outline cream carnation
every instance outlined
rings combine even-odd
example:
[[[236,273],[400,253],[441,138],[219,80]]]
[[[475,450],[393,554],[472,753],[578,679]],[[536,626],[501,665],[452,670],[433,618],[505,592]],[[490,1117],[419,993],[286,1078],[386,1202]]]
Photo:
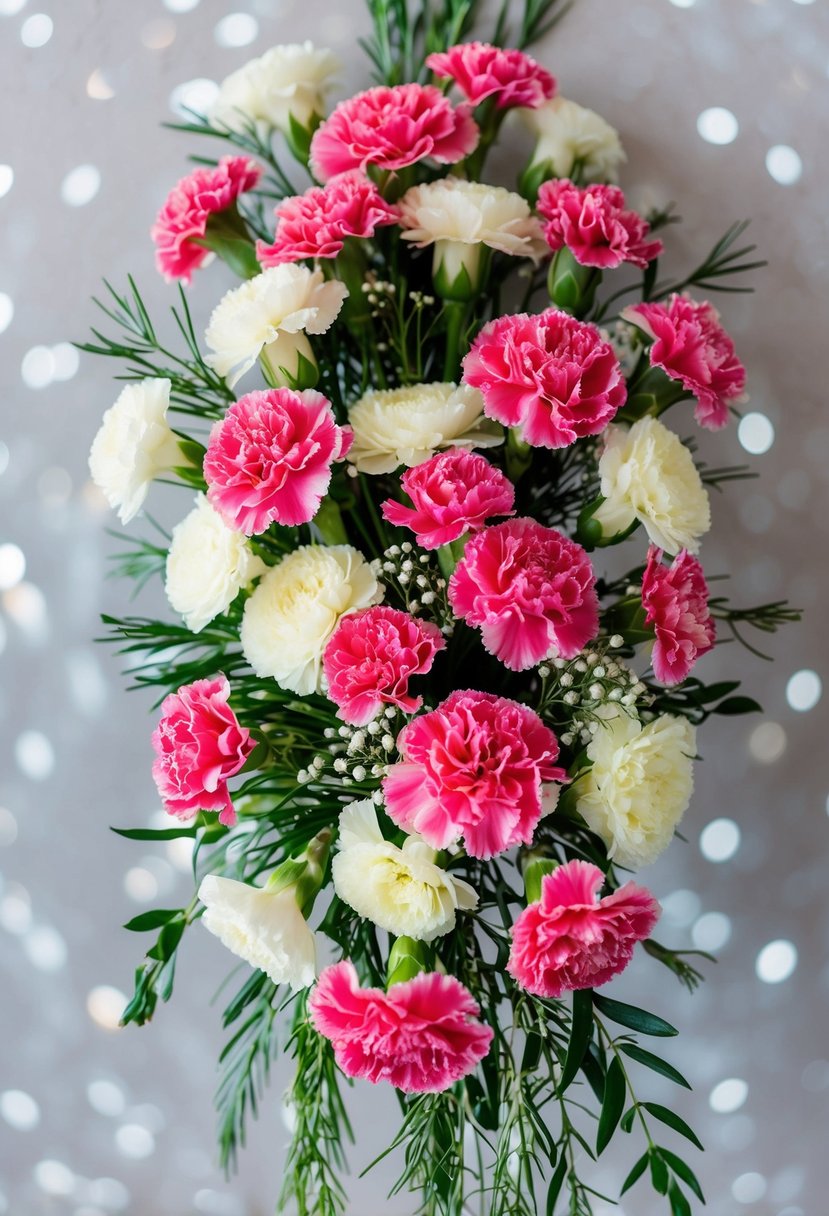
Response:
[[[368,564],[359,552],[349,545],[325,546],[310,545],[297,549],[268,571],[245,605],[241,634],[243,653],[258,676],[272,676],[284,688],[303,695],[322,690],[322,658],[327,642],[343,614],[380,602],[382,590]]]
[[[330,50],[316,49],[310,41],[304,43],[275,46],[260,57],[252,60],[224,79],[208,115],[210,122],[235,131],[243,130],[247,124],[258,122],[288,131],[291,119],[307,128],[314,115],[322,115],[324,110],[324,96],[333,76],[339,71],[339,62]]]
[[[266,564],[252,552],[243,534],[228,527],[204,496],[199,493],[194,509],[174,528],[166,566],[165,591],[172,608],[182,616],[188,628],[197,634],[216,616],[226,611],[239,592],[267,569]]]
[[[449,383],[431,383],[396,389],[369,392],[350,408],[349,421],[354,433],[354,442],[348,457],[361,472],[376,474],[390,473],[401,465],[412,467],[425,461],[439,449],[453,447],[478,448],[496,446],[504,440],[500,426],[484,418],[482,394],[468,386]]]
[[[451,177],[412,187],[400,201],[400,222],[403,238],[422,248],[435,243],[434,272],[436,276],[442,271],[449,283],[453,282],[462,269],[466,268],[472,282],[476,282],[482,245],[507,254],[531,258],[536,261],[547,252],[539,220],[532,215],[528,203],[518,194],[501,187]]]
[[[185,463],[176,438],[166,421],[170,397],[171,381],[158,378],[127,385],[104,415],[101,426],[94,439],[89,456],[89,468],[92,479],[112,508],[117,509],[121,524],[127,524],[141,509],[151,482],[162,473]]]
[[[588,825],[605,842],[610,857],[621,866],[634,868],[653,862],[670,843],[675,829],[689,804],[693,788],[693,760],[696,750],[695,729],[685,718],[663,715],[644,726],[636,719],[620,714],[602,724],[586,750],[593,767],[576,783],[574,789],[578,796],[577,809]]]
[[[478,904],[477,894],[467,883],[454,877],[435,864],[436,852],[418,836],[408,836],[401,847],[383,839],[372,800],[351,803],[341,814],[339,821],[339,852],[332,862],[332,876],[337,895],[360,915],[396,936],[407,936],[427,942],[454,930],[457,910],[473,910]]]
[[[628,530],[637,520],[643,524],[652,542],[673,556],[684,548],[695,554],[699,548],[699,538],[710,529],[710,501],[689,451],[677,436],[656,419],[648,416],[637,421],[628,431],[616,425],[607,428],[605,447],[599,461],[601,492],[605,500],[593,514],[601,526],[606,537]]]
[[[554,176],[558,178],[572,177],[576,170],[579,182],[616,182],[618,165],[627,160],[617,131],[595,112],[562,97],[555,97],[537,109],[523,112],[527,122],[536,135],[538,142],[532,158],[533,164],[551,163]]]
[[[287,984],[295,991],[312,986],[316,972],[316,950],[314,934],[307,924],[297,903],[295,887],[290,886],[274,891],[216,875],[207,875],[202,881],[197,895],[206,908],[202,918],[203,923],[228,949],[254,967],[263,970],[275,984]]]
[[[315,358],[304,333],[319,334],[326,332],[336,318],[348,293],[344,285],[334,280],[326,282],[321,271],[294,264],[283,264],[268,269],[234,289],[227,292],[213,311],[205,335],[205,341],[212,353],[206,356],[206,362],[233,387],[253,366],[261,353],[275,378],[285,381],[280,369],[285,369],[291,377],[297,373],[299,355],[313,363]]]

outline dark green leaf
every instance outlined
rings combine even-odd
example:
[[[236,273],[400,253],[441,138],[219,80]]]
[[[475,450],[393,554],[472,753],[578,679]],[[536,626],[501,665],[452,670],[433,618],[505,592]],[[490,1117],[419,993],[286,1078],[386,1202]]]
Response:
[[[706,1203],[699,1181],[690,1166],[674,1153],[664,1147],[660,1147],[659,1151],[668,1165],[679,1178],[694,1192],[701,1202]]]
[[[135,932],[142,932],[158,928],[174,918],[181,915],[183,909],[156,909],[138,915],[127,922],[122,928]]]
[[[553,1175],[547,1192],[545,1212],[547,1216],[554,1216],[554,1211],[565,1177],[567,1169],[567,1160],[566,1155],[562,1152],[557,1166]]]
[[[668,1190],[669,1182],[669,1175],[667,1167],[658,1152],[652,1151],[649,1158],[651,1178],[654,1189],[661,1195],[666,1195]]]
[[[167,829],[128,829],[110,828],[114,833],[127,839],[142,841],[163,841],[186,837],[196,838],[196,828],[175,827]]]
[[[625,1194],[636,1182],[641,1177],[648,1165],[649,1153],[645,1152],[634,1165],[627,1176],[623,1184],[620,1192],[620,1196]]]
[[[621,1050],[631,1058],[680,1085],[688,1089],[692,1088],[690,1084],[678,1070],[654,1054],[634,1044],[622,1043]]]
[[[573,1012],[570,1038],[564,1063],[560,1083],[560,1092],[564,1091],[574,1079],[582,1063],[592,1034],[593,1023],[592,1012],[592,989],[573,992]]]
[[[758,702],[751,698],[746,696],[736,696],[728,698],[713,708],[713,713],[728,715],[738,715],[757,712],[762,712],[762,707]]]
[[[595,1041],[591,1041],[582,1062],[582,1071],[600,1104],[604,1098],[605,1080],[605,1067],[602,1055]]]
[[[668,1195],[670,1203],[672,1216],[692,1216],[692,1211],[689,1201],[673,1179],[668,1188]]]
[[[613,1135],[623,1111],[626,1093],[626,1083],[624,1073],[618,1058],[614,1056],[607,1070],[604,1094],[598,1126],[596,1145],[598,1155],[603,1152]]]
[[[650,1102],[643,1102],[642,1106],[653,1116],[685,1137],[701,1150],[703,1150],[703,1145],[689,1126],[678,1114],[659,1104]]]
[[[182,916],[180,919],[172,920],[167,923],[162,930],[155,945],[147,953],[148,957],[161,962],[167,962],[172,956],[180,941],[186,926],[185,920]]]
[[[625,1113],[621,1120],[620,1126],[624,1132],[629,1133],[631,1132],[633,1124],[636,1114],[636,1110],[635,1106],[631,1106]]]
[[[676,1036],[678,1032],[672,1025],[655,1015],[634,1006],[594,994],[593,1001],[598,1010],[612,1021],[641,1033],[656,1037]]]

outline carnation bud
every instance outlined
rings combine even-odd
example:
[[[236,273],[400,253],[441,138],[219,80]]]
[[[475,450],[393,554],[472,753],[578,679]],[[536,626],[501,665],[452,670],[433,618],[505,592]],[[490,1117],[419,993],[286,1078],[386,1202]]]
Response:
[[[319,379],[319,371],[312,347],[304,331],[293,333],[279,331],[277,337],[263,348],[259,360],[266,380],[272,388],[287,387],[298,391],[313,388]]]
[[[596,291],[602,280],[602,273],[600,269],[580,264],[565,245],[554,254],[548,273],[548,289],[551,300],[555,306],[577,318],[583,318],[591,311],[595,297]]]
[[[402,936],[397,938],[390,951],[387,972],[387,990],[394,984],[407,981],[427,969],[426,956],[424,944],[409,937]]]
[[[543,876],[553,873],[558,867],[558,862],[551,858],[531,854],[527,854],[523,863],[523,873],[526,899],[528,904],[538,902],[541,897]]]

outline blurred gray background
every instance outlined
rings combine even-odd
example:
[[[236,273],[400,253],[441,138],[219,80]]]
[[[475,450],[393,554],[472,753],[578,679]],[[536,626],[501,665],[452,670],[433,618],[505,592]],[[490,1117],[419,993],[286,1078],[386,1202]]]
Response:
[[[118,926],[148,905],[175,906],[190,895],[187,850],[129,844],[107,829],[157,822],[146,699],[126,693],[114,653],[93,644],[99,611],[127,611],[126,588],[105,581],[113,522],[88,484],[85,455],[101,414],[115,396],[110,365],[72,352],[96,318],[90,299],[104,274],[120,287],[131,270],[157,314],[174,298],[154,273],[147,228],[196,144],[159,127],[182,97],[197,106],[225,74],[274,43],[312,37],[344,58],[343,93],[362,84],[365,65],[353,39],[367,24],[357,0],[0,0],[0,67],[4,88],[0,150],[0,713],[0,1213],[31,1215],[243,1216],[272,1210],[286,1135],[280,1103],[289,1068],[280,1061],[237,1179],[228,1185],[214,1168],[212,1098],[221,1034],[213,995],[231,960],[197,925],[183,954],[175,998],[147,1029],[114,1029],[143,941]],[[708,1146],[704,1158],[689,1149],[715,1216],[825,1216],[829,1101],[827,856],[829,775],[821,684],[827,680],[825,553],[829,539],[829,419],[826,414],[829,25],[826,0],[582,0],[538,52],[568,95],[598,110],[620,129],[630,159],[622,180],[634,205],[677,200],[686,224],[668,231],[671,265],[695,262],[731,220],[746,216],[770,266],[756,277],[756,295],[718,298],[750,373],[750,417],[704,445],[718,465],[749,461],[759,477],[715,496],[715,527],[702,553],[708,574],[730,574],[732,598],[746,603],[787,597],[807,610],[805,623],[767,641],[773,666],[727,644],[705,660],[705,676],[743,676],[768,716],[716,720],[701,731],[697,797],[683,825],[688,839],[642,875],[664,904],[663,941],[715,950],[721,960],[692,998],[656,962],[642,958],[611,991],[654,1008],[682,1028],[665,1050],[694,1083],[694,1094],[671,1094]],[[351,1101],[360,1143],[350,1156],[356,1173],[382,1145],[396,1108],[390,1095],[359,1084]],[[413,1212],[414,1202],[385,1199],[392,1166],[352,1186],[354,1216]],[[590,1175],[598,1189],[615,1195],[637,1147],[623,1136],[626,1162],[610,1154]],[[597,1202],[597,1215],[651,1216],[665,1208],[641,1186],[617,1208]],[[221,266],[200,273],[191,298],[202,318],[226,287]],[[182,495],[154,492],[153,510],[174,521],[188,509]],[[640,1088],[658,1101],[668,1095],[644,1073]],[[149,613],[160,601],[147,593],[134,610]]]

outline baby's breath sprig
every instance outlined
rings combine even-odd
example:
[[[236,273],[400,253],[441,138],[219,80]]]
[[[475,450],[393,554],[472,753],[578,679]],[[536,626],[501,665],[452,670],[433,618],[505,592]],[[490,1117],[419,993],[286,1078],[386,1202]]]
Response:
[[[383,802],[379,784],[386,773],[389,762],[395,758],[397,737],[402,726],[400,712],[392,706],[387,708],[364,726],[358,727],[346,724],[336,727],[328,727],[323,731],[327,746],[325,750],[315,755],[308,766],[297,773],[297,780],[302,784],[312,784],[334,775],[339,786],[359,786],[379,804]]]
[[[559,658],[548,659],[537,668],[542,683],[538,711],[541,717],[559,729],[562,745],[570,747],[588,743],[603,722],[614,710],[635,717],[652,703],[652,696],[637,674],[612,653],[625,645],[621,635],[614,635],[598,641],[570,660]]]
[[[434,555],[420,550],[410,542],[404,541],[401,545],[394,544],[384,551],[382,558],[376,560],[373,565],[376,576],[399,598],[406,610],[436,623],[445,637],[450,637],[454,631],[455,619],[447,598],[447,582]]]

